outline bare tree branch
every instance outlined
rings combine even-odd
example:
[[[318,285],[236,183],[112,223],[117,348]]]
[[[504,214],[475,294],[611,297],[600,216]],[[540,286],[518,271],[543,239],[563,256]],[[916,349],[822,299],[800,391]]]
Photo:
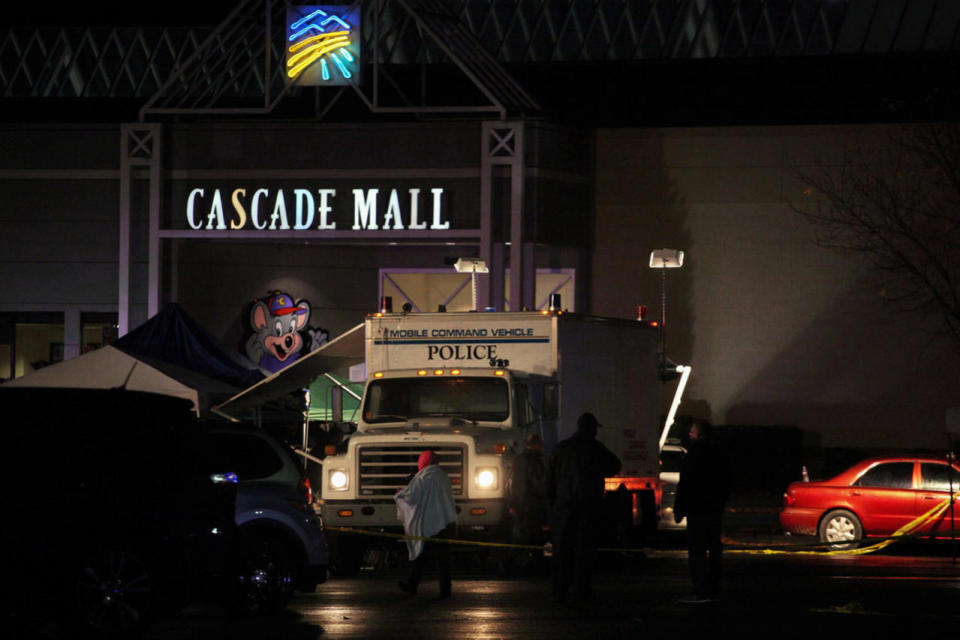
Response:
[[[795,172],[804,187],[801,199],[791,201],[791,207],[806,218],[813,226],[817,243],[825,247],[861,256],[883,277],[887,300],[900,308],[934,316],[960,353],[960,125],[947,123],[906,126],[890,131],[886,139],[868,145],[859,139],[844,152],[842,161],[831,165],[821,162],[811,170]]]

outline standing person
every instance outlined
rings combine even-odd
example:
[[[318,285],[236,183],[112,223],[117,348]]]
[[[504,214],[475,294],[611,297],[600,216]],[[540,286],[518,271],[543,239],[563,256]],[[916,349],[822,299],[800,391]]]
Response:
[[[548,509],[546,491],[546,470],[542,453],[542,440],[539,434],[531,433],[526,438],[524,451],[513,462],[509,481],[508,510],[513,519],[511,540],[514,544],[529,545],[543,545],[545,535],[543,530],[548,520]],[[520,549],[513,557],[513,563],[524,567],[529,564],[530,554],[528,550]]]
[[[437,457],[433,451],[427,450],[420,455],[418,462],[418,472],[405,487],[394,496],[406,535],[427,538],[449,538],[454,534],[456,514],[451,484],[448,476],[439,465]],[[451,569],[450,550],[448,544],[422,540],[407,540],[409,559],[413,562],[408,579],[398,581],[399,588],[412,596],[417,592],[426,558],[432,556],[437,574],[440,600],[451,596]]]
[[[577,431],[573,436],[557,444],[551,455],[547,480],[547,496],[551,511],[551,533],[554,557],[553,570],[553,595],[555,602],[563,601],[572,585],[580,598],[589,598],[591,573],[595,558],[597,542],[596,527],[601,518],[604,479],[619,472],[622,462],[596,438],[599,425],[593,413],[581,414],[577,421]]]
[[[690,445],[682,462],[674,507],[674,519],[678,524],[686,516],[687,522],[688,557],[694,594],[681,599],[685,603],[701,603],[714,601],[719,598],[722,556],[722,514],[728,491],[728,477],[723,455],[710,436],[712,426],[706,421],[693,422],[689,433]]]

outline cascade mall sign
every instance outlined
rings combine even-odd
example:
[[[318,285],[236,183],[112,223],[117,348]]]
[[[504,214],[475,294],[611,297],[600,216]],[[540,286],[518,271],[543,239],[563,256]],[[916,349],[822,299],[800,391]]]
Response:
[[[333,188],[255,188],[239,187],[231,189],[197,187],[189,190],[186,197],[185,222],[190,229],[207,231],[254,230],[261,231],[322,230],[410,230],[414,231],[447,230],[451,228],[445,212],[446,193],[443,187],[401,189],[353,188],[346,194]]]

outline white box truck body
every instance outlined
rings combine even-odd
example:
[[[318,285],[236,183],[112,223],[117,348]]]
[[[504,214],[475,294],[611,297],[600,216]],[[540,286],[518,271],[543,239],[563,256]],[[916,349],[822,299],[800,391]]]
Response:
[[[505,516],[506,483],[512,458],[523,450],[524,438],[533,431],[542,435],[546,455],[558,441],[573,435],[579,414],[592,411],[603,426],[597,437],[623,460],[622,474],[608,481],[608,488],[623,486],[634,494],[634,519],[656,517],[655,513],[640,514],[638,505],[658,504],[658,425],[657,330],[644,322],[599,318],[556,312],[472,312],[468,313],[411,313],[377,314],[365,320],[366,384],[356,433],[351,435],[342,453],[324,458],[320,508],[326,525],[385,530],[401,527],[392,497],[417,470],[417,458],[424,449],[434,449],[453,483],[460,530],[495,531]]]

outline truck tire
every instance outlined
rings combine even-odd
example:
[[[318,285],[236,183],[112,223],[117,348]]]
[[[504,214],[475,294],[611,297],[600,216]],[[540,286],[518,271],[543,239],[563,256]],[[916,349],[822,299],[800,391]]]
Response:
[[[637,492],[637,502],[641,540],[646,541],[651,540],[656,536],[658,523],[658,517],[655,492],[651,490],[646,490]]]
[[[331,573],[339,577],[352,577],[358,574],[361,566],[365,550],[360,536],[354,535],[334,535],[331,531],[328,535],[328,547],[330,555],[330,567]]]

